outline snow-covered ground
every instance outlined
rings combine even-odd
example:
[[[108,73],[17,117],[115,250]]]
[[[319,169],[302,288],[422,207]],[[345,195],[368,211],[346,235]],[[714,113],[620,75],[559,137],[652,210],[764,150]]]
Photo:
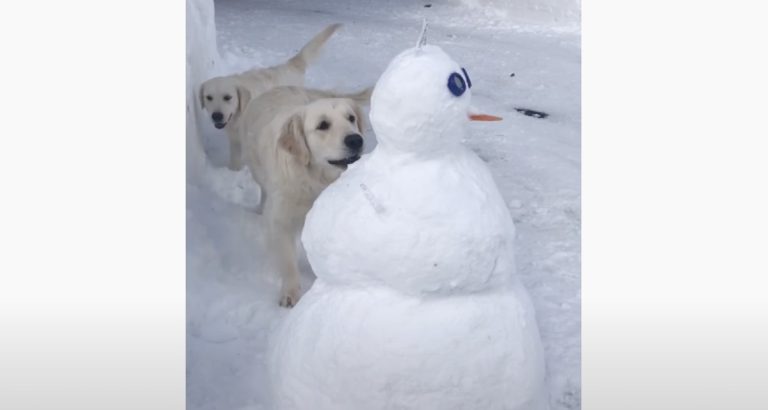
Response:
[[[297,51],[307,40],[329,23],[340,22],[345,26],[329,40],[322,57],[309,70],[306,83],[311,87],[353,90],[373,84],[389,62],[399,52],[414,45],[424,16],[430,21],[429,42],[440,46],[470,72],[474,105],[486,112],[505,117],[502,123],[472,123],[472,135],[465,141],[490,167],[517,226],[517,268],[534,301],[547,357],[552,409],[580,409],[580,35],[578,29],[578,0],[509,1],[519,6],[503,9],[503,1],[485,0],[466,1],[286,0],[254,1],[234,0],[215,2],[218,44],[222,62],[216,69],[220,74],[279,63]],[[187,186],[187,396],[189,409],[270,409],[265,368],[265,347],[271,331],[290,311],[277,306],[279,276],[266,264],[259,216],[213,192],[208,185],[190,181]],[[223,167],[227,158],[226,136],[204,121],[202,140],[212,164]],[[547,119],[530,118],[515,111],[514,107],[526,107],[550,113]],[[308,264],[302,261],[304,290],[311,285],[313,276]],[[369,151],[375,144],[375,137],[369,128],[366,134]]]

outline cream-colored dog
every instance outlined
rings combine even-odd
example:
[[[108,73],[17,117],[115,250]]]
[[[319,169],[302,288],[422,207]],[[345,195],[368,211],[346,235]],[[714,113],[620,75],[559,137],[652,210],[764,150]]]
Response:
[[[239,117],[251,99],[274,87],[283,85],[294,86],[303,86],[307,67],[319,54],[322,47],[334,32],[339,28],[342,24],[333,24],[324,29],[311,40],[293,57],[283,64],[266,68],[253,69],[239,74],[213,78],[206,81],[201,85],[199,95],[202,106],[211,116],[211,120],[217,129],[225,129],[229,140],[230,156],[229,168],[237,171],[243,167],[239,138],[236,137]]]
[[[297,256],[297,242],[307,213],[322,190],[335,180],[348,165],[359,159],[363,149],[363,113],[358,104],[369,103],[371,88],[356,94],[343,95],[297,87],[277,87],[263,94],[249,103],[241,119],[241,133],[244,160],[254,178],[262,188],[262,213],[266,222],[266,241],[270,255],[275,258],[276,266],[282,277],[282,287],[279,304],[290,308],[297,302],[301,294]]]

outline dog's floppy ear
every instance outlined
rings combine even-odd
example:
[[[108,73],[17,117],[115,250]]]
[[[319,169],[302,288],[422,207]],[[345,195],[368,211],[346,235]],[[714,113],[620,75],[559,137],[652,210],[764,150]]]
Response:
[[[303,117],[300,113],[296,113],[289,118],[283,126],[281,130],[281,134],[278,140],[279,146],[283,149],[287,151],[296,158],[299,163],[307,167],[310,162],[310,153],[306,141],[303,124]]]
[[[248,89],[241,85],[237,85],[236,90],[238,98],[238,102],[237,113],[240,114],[244,112],[248,104],[251,99],[251,94]]]
[[[357,104],[353,104],[353,110],[357,119],[356,122],[359,131],[361,135],[364,133],[366,124],[366,120],[364,116],[364,112],[361,107]]]
[[[351,98],[354,101],[359,104],[366,105],[370,105],[370,102],[374,87],[369,87],[357,93],[350,94],[347,98]]]
[[[205,83],[204,83],[199,86],[199,93],[198,91],[200,103],[200,107],[204,109],[205,108],[204,91],[205,86],[204,88]]]

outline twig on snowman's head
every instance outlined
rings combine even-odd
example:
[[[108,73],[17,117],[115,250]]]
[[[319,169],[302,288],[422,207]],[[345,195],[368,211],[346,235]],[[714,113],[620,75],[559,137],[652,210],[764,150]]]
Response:
[[[417,48],[421,48],[422,46],[426,45],[427,39],[426,34],[427,30],[427,26],[428,26],[426,18],[424,20],[423,18],[423,23],[421,31],[419,38],[417,42]]]

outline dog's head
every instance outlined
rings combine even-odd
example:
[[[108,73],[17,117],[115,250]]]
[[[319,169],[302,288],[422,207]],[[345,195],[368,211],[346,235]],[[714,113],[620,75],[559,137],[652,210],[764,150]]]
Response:
[[[295,157],[302,165],[322,168],[339,174],[350,164],[358,160],[362,153],[364,142],[362,135],[364,126],[362,110],[351,99],[339,98],[327,98],[314,101],[290,117],[283,127],[279,142],[280,147]]]
[[[201,85],[200,90],[200,99],[201,105],[210,115],[211,120],[217,129],[221,129],[236,118],[245,108],[251,97],[248,90],[231,77],[217,77],[208,80]]]

